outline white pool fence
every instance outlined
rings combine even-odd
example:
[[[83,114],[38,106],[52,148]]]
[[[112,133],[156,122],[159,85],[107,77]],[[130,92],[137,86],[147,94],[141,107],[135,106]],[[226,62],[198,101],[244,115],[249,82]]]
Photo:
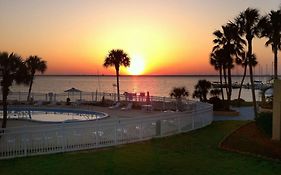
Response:
[[[135,142],[182,133],[204,127],[212,123],[213,119],[212,109],[212,105],[199,102],[196,102],[196,107],[184,112],[160,112],[158,116],[151,117],[143,116],[127,119],[111,119],[91,121],[87,122],[67,123],[32,126],[9,128],[0,131],[0,159],[3,159],[37,155],[55,153],[65,152],[89,149],[99,148],[117,145]]]

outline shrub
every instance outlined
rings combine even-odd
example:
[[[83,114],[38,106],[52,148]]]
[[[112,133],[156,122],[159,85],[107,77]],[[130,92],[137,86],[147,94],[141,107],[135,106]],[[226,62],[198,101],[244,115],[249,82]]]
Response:
[[[256,120],[256,123],[259,128],[267,135],[270,137],[272,136],[272,118],[273,116],[271,112],[262,112],[264,113],[260,113]]]
[[[209,103],[213,104],[213,109],[214,111],[218,111],[222,109],[223,108],[222,105],[221,100],[217,97],[212,97],[209,99]]]

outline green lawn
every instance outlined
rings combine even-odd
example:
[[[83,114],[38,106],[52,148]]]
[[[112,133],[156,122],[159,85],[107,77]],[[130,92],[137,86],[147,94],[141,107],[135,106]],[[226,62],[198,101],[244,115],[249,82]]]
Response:
[[[197,174],[215,175],[222,174],[252,174],[259,175],[280,174],[281,170],[281,162],[277,162],[265,160],[258,158],[224,151],[219,149],[217,146],[224,136],[231,132],[234,129],[245,123],[243,122],[217,122],[205,128],[185,134],[147,141],[145,142],[114,147],[101,150],[68,153],[51,155],[22,158],[0,161],[0,175],[11,174],[100,174],[128,174],[132,175],[139,174],[181,174]]]

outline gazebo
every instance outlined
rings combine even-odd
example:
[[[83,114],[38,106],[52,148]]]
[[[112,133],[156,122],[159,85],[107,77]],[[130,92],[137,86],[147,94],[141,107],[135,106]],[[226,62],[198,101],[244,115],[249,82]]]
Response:
[[[78,93],[80,94],[80,101],[82,98],[82,91],[76,88],[73,87],[69,89],[64,91],[65,92],[69,93],[68,94],[68,99],[70,96],[70,94],[73,96]]]

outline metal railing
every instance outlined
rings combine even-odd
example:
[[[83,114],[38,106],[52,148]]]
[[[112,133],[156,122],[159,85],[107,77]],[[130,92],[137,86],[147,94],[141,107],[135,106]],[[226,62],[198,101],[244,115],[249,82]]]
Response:
[[[158,116],[148,117],[142,117],[142,116],[129,119],[114,119],[100,120],[85,122],[54,124],[35,126],[9,128],[2,130],[0,134],[0,159],[46,154],[72,151],[105,147],[141,141],[157,137],[162,137],[175,134],[182,133],[201,128],[210,124],[213,120],[212,109],[212,105],[199,102],[198,101],[193,109],[182,112],[161,112]]]
[[[68,92],[60,93],[40,93],[32,92],[31,97],[34,103],[43,102],[52,103],[50,104],[64,103],[68,100],[66,99],[69,98],[71,102],[76,103],[76,102],[80,103],[87,102],[99,102],[104,100],[108,100],[114,102],[117,100],[117,93],[93,92],[74,92],[66,93]],[[175,98],[167,97],[151,96],[131,95],[120,94],[120,101],[127,101],[136,102],[144,105],[148,100],[154,107],[154,109],[162,110],[175,110],[178,108],[178,104]],[[27,101],[28,92],[10,92],[8,96],[8,103],[12,105],[23,104],[21,103],[28,104]],[[196,101],[187,100],[183,100],[184,103],[193,103]],[[0,102],[2,98],[2,93],[0,93]]]

